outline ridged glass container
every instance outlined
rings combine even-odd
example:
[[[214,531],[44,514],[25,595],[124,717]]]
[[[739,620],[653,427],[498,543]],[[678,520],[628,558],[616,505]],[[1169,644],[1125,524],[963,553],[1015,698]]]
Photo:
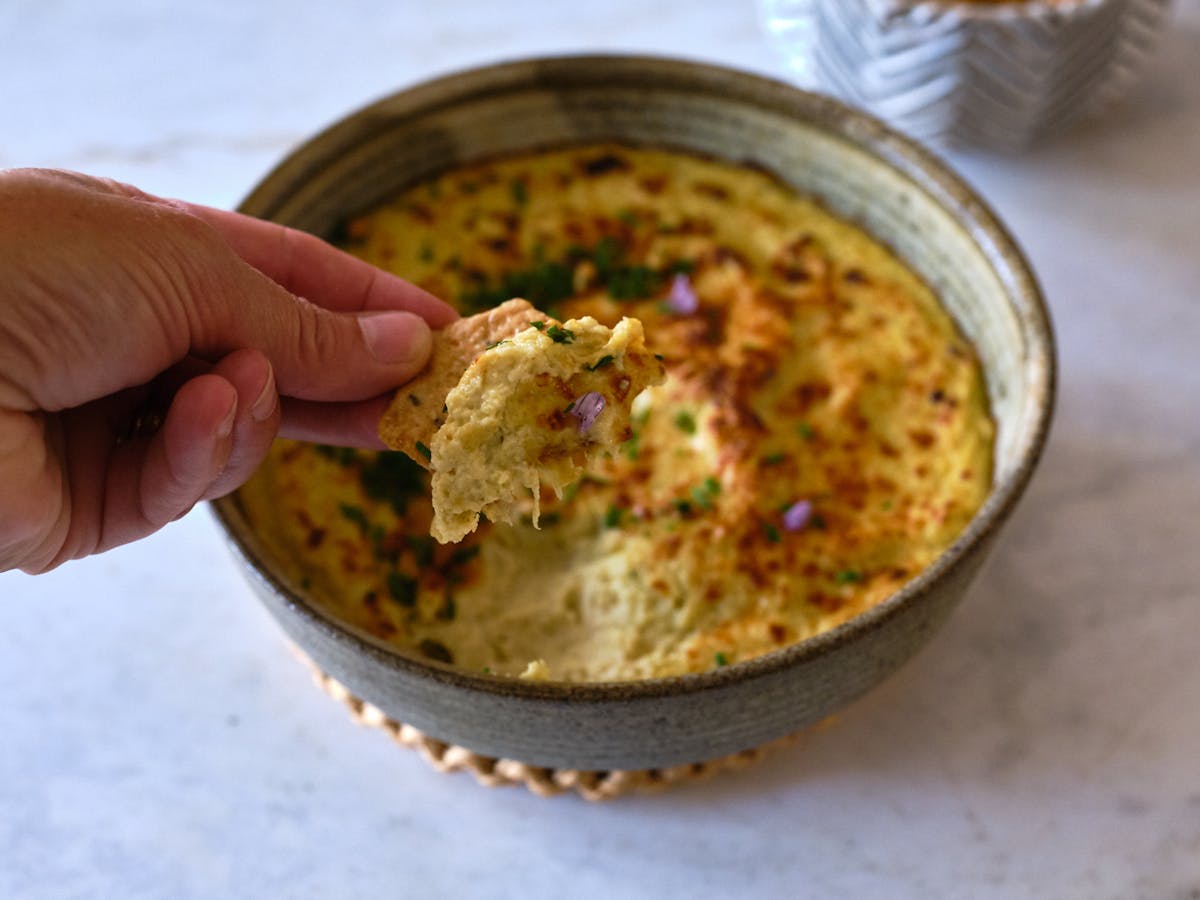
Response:
[[[940,0],[759,0],[763,26],[800,85],[821,90],[877,115],[918,140],[944,144],[962,144],[1018,151],[1110,105],[1130,89],[1152,50],[1169,11],[1170,0],[1013,0],[1009,2],[947,2]]]

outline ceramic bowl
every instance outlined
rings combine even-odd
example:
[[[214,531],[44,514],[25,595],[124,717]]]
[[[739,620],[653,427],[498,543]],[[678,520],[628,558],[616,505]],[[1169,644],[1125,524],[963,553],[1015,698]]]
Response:
[[[437,738],[482,754],[541,766],[588,770],[643,769],[708,760],[766,743],[828,716],[881,681],[922,646],[959,602],[1030,477],[1041,450],[1051,415],[1056,369],[1050,323],[1034,276],[1008,233],[978,196],[931,155],[872,118],[834,101],[773,81],[710,65],[639,57],[566,57],[517,61],[447,77],[403,91],[354,113],[296,149],[245,200],[242,211],[329,237],[346,218],[378,204],[413,182],[449,167],[530,148],[610,140],[674,148],[765,168],[886,242],[932,285],[979,351],[998,428],[994,485],[989,497],[960,538],[933,564],[881,605],[828,633],[764,656],[701,674],[633,682],[580,684],[521,681],[462,671],[407,654],[332,618],[289,581],[244,517],[236,493],[215,503],[215,511],[257,593],[288,635],[321,669],[387,715]]]
[[[944,144],[962,144],[1018,151],[1104,109],[1128,91],[1151,51],[1167,16],[1171,0],[822,0],[759,0],[764,27],[786,59],[806,82],[873,113],[917,139]]]

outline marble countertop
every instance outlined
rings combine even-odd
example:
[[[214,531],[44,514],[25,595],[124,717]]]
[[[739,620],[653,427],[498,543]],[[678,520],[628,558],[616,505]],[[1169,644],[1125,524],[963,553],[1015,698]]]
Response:
[[[478,787],[468,775],[435,775],[417,755],[351,723],[341,707],[317,692],[235,570],[208,512],[202,508],[150,540],[37,577],[0,576],[0,898],[429,896],[999,898],[1198,898],[1200,880],[1200,287],[1200,0],[1180,0],[1172,26],[1137,95],[1101,120],[1020,158],[955,152],[949,161],[983,192],[1018,236],[1043,281],[1060,335],[1061,405],[1043,465],[973,594],[919,658],[824,729],[740,774],[604,805]],[[0,164],[68,167],[130,181],[149,191],[230,207],[291,147],[342,114],[396,88],[458,67],[533,53],[597,50],[646,51],[713,60],[780,76],[749,3],[543,2],[425,4],[415,0],[165,3],[18,0],[0,5]]]

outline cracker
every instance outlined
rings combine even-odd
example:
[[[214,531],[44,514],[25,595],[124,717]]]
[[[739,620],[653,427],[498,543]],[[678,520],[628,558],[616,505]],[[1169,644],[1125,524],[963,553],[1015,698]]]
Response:
[[[426,469],[430,468],[430,459],[426,452],[431,445],[433,436],[442,423],[446,397],[478,355],[497,342],[511,337],[537,320],[550,318],[523,299],[512,299],[496,307],[476,315],[459,319],[434,334],[430,361],[421,373],[398,389],[378,425],[378,435],[390,449],[402,451]]]

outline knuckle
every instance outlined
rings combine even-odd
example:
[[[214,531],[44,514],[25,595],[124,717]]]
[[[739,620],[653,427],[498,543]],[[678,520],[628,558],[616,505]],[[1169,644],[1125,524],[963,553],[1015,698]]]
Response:
[[[300,365],[299,377],[302,383],[299,387],[305,394],[311,394],[319,387],[339,383],[343,376],[348,347],[345,324],[336,316],[302,299],[298,299],[296,326],[297,349]]]

